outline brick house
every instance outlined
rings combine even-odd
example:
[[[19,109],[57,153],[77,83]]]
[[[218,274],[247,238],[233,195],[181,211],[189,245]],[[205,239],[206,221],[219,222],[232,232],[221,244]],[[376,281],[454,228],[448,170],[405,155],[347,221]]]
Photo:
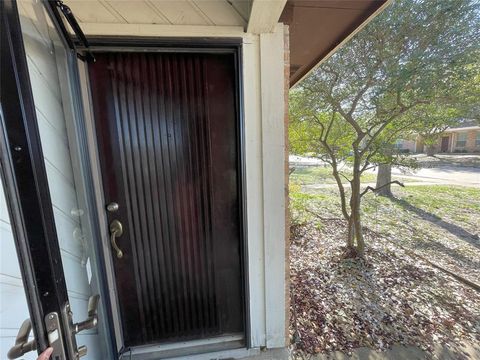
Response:
[[[433,153],[480,153],[480,126],[469,123],[465,124],[465,125],[453,128],[449,128],[442,133],[433,149]],[[420,153],[427,152],[422,138],[420,137],[416,139],[413,153]]]

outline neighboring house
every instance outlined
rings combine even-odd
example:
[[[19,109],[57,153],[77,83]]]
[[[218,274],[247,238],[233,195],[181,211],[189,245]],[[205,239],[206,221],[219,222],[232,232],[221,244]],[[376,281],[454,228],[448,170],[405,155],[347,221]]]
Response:
[[[461,126],[446,129],[443,133],[439,135],[439,141],[433,146],[432,153],[480,153],[480,126],[471,122],[467,122]],[[411,153],[422,153],[427,152],[426,146],[421,136],[417,136],[415,140],[398,139],[395,144],[395,148],[402,152]]]
[[[0,4],[1,65],[0,150],[2,182],[0,193],[1,266],[0,271],[0,360],[12,348],[10,357],[37,358],[32,348],[30,326],[34,329],[38,349],[55,346],[54,360],[73,360],[83,356],[92,360],[181,358],[185,359],[242,358],[261,356],[267,359],[287,358],[289,301],[287,188],[288,176],[287,138],[288,90],[386,6],[383,0],[330,1],[262,0],[65,0],[72,12],[60,1],[2,0]],[[23,320],[28,319],[18,335]]]
[[[394,145],[395,149],[396,149],[400,152],[407,153],[416,153],[417,151],[417,142],[414,140],[412,140],[398,139]]]
[[[467,122],[461,126],[446,129],[439,137],[438,141],[433,148],[433,153],[480,153],[480,126],[471,122]],[[421,137],[418,137],[416,141],[416,148],[418,153],[426,152],[427,150]]]

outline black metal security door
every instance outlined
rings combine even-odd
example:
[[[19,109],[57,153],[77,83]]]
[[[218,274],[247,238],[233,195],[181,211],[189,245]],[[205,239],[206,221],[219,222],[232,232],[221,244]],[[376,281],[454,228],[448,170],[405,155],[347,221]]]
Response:
[[[95,53],[97,61],[89,66],[91,87],[101,166],[107,216],[109,221],[113,260],[123,328],[124,342],[127,347],[160,342],[197,339],[244,332],[241,249],[241,220],[239,162],[239,125],[237,113],[235,58],[233,53],[214,54],[176,53],[125,53]]]
[[[21,4],[35,16],[19,15],[17,2],[13,0],[2,0],[0,6],[0,172],[7,205],[30,316],[18,325],[18,336],[10,341],[10,349],[0,354],[1,359],[23,358],[24,354],[31,351],[41,352],[48,347],[53,347],[52,360],[76,360],[88,353],[90,359],[103,359],[112,358],[113,343],[108,326],[109,320],[105,311],[107,300],[101,285],[103,279],[94,272],[101,271],[96,266],[96,252],[90,244],[86,245],[91,250],[84,253],[89,265],[76,262],[67,266],[59,239],[66,243],[75,241],[74,235],[82,232],[81,224],[77,223],[72,227],[58,225],[54,200],[71,193],[76,200],[71,213],[82,213],[86,219],[88,206],[78,207],[78,199],[81,192],[74,190],[69,193],[58,189],[75,189],[76,182],[72,181],[65,187],[53,182],[59,174],[49,176],[47,169],[48,151],[44,148],[47,142],[62,136],[50,137],[41,132],[42,126],[40,108],[48,110],[48,114],[54,115],[58,125],[75,125],[68,120],[80,118],[81,110],[70,100],[75,89],[73,85],[63,87],[65,93],[60,96],[60,72],[65,84],[72,85],[75,79],[76,55],[58,31],[60,25],[55,17],[50,17],[50,8],[46,2],[34,2]],[[86,286],[88,299],[70,301],[73,296],[69,286],[83,282]],[[72,166],[73,152],[69,151],[57,164],[63,164],[67,170]],[[41,74],[32,72],[32,64],[39,64],[50,70]],[[84,346],[83,339],[77,345],[77,339],[90,329],[88,347]],[[83,310],[77,305],[83,302],[88,310],[85,320],[78,314]],[[46,36],[39,41],[38,28],[47,29]],[[99,308],[103,316],[101,320],[104,326],[99,326]],[[90,279],[84,276],[88,265],[90,270]],[[82,169],[85,163],[79,160],[77,167]],[[13,255],[4,246],[1,251],[7,251],[7,256]],[[65,223],[73,224],[67,215]],[[84,177],[88,178],[88,172],[83,172]],[[19,301],[14,296],[12,302]]]

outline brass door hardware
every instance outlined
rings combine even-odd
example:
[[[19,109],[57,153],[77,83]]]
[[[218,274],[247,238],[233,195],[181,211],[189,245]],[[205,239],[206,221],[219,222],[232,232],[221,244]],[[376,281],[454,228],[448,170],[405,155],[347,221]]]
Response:
[[[47,331],[49,346],[53,348],[53,352],[51,358],[57,360],[63,360],[67,359],[65,351],[71,352],[70,358],[77,359],[87,354],[87,347],[83,346],[77,347],[75,336],[79,332],[93,328],[97,326],[98,322],[97,310],[100,297],[99,295],[93,295],[89,297],[88,306],[88,316],[86,320],[78,323],[73,323],[73,314],[70,310],[69,304],[67,303],[64,310],[67,320],[70,336],[66,336],[67,346],[65,346],[61,327],[59,314],[55,312],[51,312],[45,316],[45,326]],[[7,355],[8,359],[15,359],[19,358],[28,352],[37,350],[37,345],[35,339],[28,341],[32,327],[30,319],[26,319],[22,324],[19,330],[15,341],[15,345],[10,349]]]
[[[20,328],[16,337],[15,344],[8,352],[7,355],[8,359],[15,359],[20,357],[24,355],[25,353],[36,350],[37,347],[35,339],[28,341],[32,327],[30,319],[26,319],[22,324]]]
[[[123,232],[123,228],[122,223],[118,220],[116,219],[111,222],[109,227],[110,229],[110,234],[111,244],[114,249],[116,253],[117,258],[119,258],[119,259],[123,257],[123,252],[118,246],[116,242],[116,238],[122,236]]]

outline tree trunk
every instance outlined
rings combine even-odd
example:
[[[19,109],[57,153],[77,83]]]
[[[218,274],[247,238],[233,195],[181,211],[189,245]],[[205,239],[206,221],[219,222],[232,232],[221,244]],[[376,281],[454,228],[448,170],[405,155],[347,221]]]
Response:
[[[360,207],[361,201],[360,180],[359,161],[355,160],[353,167],[353,177],[351,183],[351,192],[350,204],[351,212],[349,224],[349,235],[351,231],[352,232],[357,245],[355,249],[358,256],[363,256],[365,248],[361,223]]]
[[[380,190],[375,191],[378,195],[390,197],[392,196],[391,187],[391,185],[385,185],[391,182],[391,165],[389,164],[380,164],[378,168],[378,173],[377,175],[376,188]]]
[[[435,147],[432,145],[427,145],[426,148],[426,152],[427,156],[434,156],[435,154]]]
[[[361,199],[360,184],[360,159],[356,156],[353,163],[353,169],[352,179],[350,182],[350,187],[352,191],[350,195],[350,215],[348,219],[348,231],[347,246],[349,250],[349,256],[363,256],[365,249],[365,243],[363,239],[362,225],[360,219],[360,203]]]
[[[347,243],[347,247],[352,250],[354,250],[355,238],[355,233],[354,224],[352,216],[350,216],[350,217],[348,220],[348,224]]]

